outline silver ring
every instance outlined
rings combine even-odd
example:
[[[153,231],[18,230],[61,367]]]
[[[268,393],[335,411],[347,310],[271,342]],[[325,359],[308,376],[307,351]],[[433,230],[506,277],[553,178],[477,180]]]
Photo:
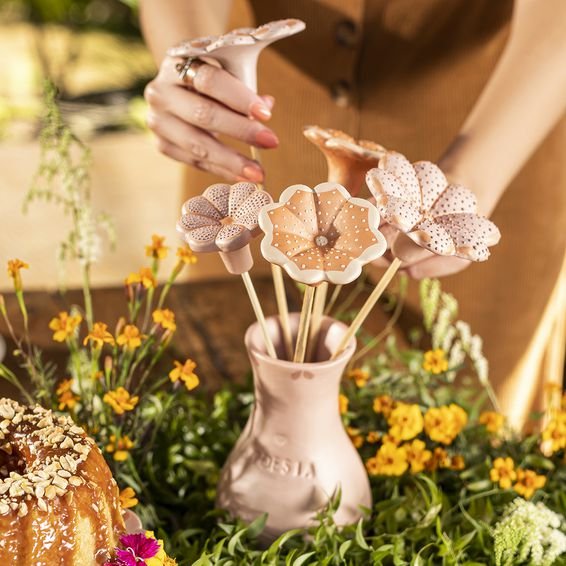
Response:
[[[179,80],[184,83],[191,87],[192,87],[198,70],[204,63],[196,57],[186,57],[180,62],[175,65]]]

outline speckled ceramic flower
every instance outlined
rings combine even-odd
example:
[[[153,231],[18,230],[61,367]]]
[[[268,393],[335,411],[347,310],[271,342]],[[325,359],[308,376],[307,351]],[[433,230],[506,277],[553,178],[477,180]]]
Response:
[[[313,285],[326,281],[336,284],[348,284],[360,275],[363,265],[380,257],[386,250],[385,238],[379,231],[379,214],[376,208],[366,200],[352,197],[345,188],[336,183],[327,182],[317,185],[314,189],[303,185],[295,185],[288,188],[282,193],[279,202],[264,207],[259,214],[259,224],[265,235],[261,245],[262,254],[267,260],[284,268],[292,278],[304,284]]]
[[[386,149],[377,143],[365,140],[356,140],[342,131],[333,129],[324,129],[317,126],[305,126],[303,132],[306,138],[319,148],[326,158],[328,169],[328,181],[339,183],[345,187],[354,197],[358,194],[362,186],[366,172],[377,165],[381,157],[385,155]]]
[[[433,163],[426,161],[421,161],[411,164],[405,156],[395,152],[388,152],[380,161],[378,167],[367,172],[366,179],[369,188],[376,200],[376,204],[385,221],[408,236],[412,241],[435,254],[460,257],[472,261],[486,261],[490,255],[489,247],[497,244],[500,238],[500,232],[493,222],[477,214],[477,202],[473,193],[463,185],[449,184],[441,169]]]
[[[221,252],[226,260],[226,254],[232,254],[246,248],[252,238],[259,233],[258,220],[258,214],[262,207],[273,202],[269,193],[259,190],[255,184],[244,182],[240,182],[233,185],[220,183],[208,187],[201,196],[193,197],[182,206],[182,215],[177,225],[178,231],[182,233],[192,250],[196,252]],[[247,248],[244,256],[251,261],[251,255]]]
[[[198,38],[183,43],[170,49],[168,55],[174,57],[198,57],[204,60],[209,59],[215,60],[226,70],[241,80],[253,91],[257,92],[257,62],[260,52],[272,42],[291,36],[305,29],[305,23],[297,19],[285,19],[270,22],[256,28],[239,28],[219,36],[210,36]]]

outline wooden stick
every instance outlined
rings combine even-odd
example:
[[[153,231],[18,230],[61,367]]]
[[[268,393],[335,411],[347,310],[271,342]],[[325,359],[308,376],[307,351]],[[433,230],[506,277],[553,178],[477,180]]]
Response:
[[[309,339],[306,355],[307,361],[312,361],[313,349],[316,355],[316,350],[326,299],[328,288],[328,282],[323,282],[316,287],[312,312],[312,317],[310,326]]]
[[[287,299],[285,289],[282,269],[279,265],[271,264],[274,287],[276,299],[282,331],[284,344],[288,361],[293,357],[293,347]]]
[[[302,308],[300,316],[299,324],[296,347],[293,361],[300,363],[304,362],[308,338],[308,333],[314,297],[315,288],[312,286],[306,285]]]
[[[344,335],[339,345],[331,357],[331,360],[336,358],[347,346],[352,337],[356,334],[363,324],[373,308],[402,264],[401,260],[395,258],[390,265],[383,276],[374,289],[354,319],[347,331]]]
[[[258,322],[260,325],[264,339],[267,351],[270,357],[277,359],[275,348],[268,332],[265,318],[256,292],[248,271],[241,274],[241,275]]]
[[[330,313],[335,305],[339,295],[343,287],[343,285],[336,285],[331,296],[329,301],[325,308],[324,313],[326,315],[330,315]]]

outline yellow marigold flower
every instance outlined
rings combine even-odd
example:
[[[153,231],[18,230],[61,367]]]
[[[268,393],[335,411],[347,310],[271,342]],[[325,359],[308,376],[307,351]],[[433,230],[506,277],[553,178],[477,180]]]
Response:
[[[479,421],[480,424],[484,425],[487,431],[494,434],[498,432],[502,427],[505,422],[505,416],[499,413],[492,411],[485,411],[480,414]]]
[[[356,448],[360,448],[364,443],[364,437],[360,434],[360,430],[356,428],[351,427],[347,427],[346,430],[349,437],[353,444]]]
[[[409,404],[398,402],[388,416],[388,423],[390,427],[389,432],[390,436],[398,440],[410,440],[419,434],[423,429],[423,417],[419,406],[415,404]]]
[[[369,372],[361,368],[356,368],[349,371],[347,375],[347,378],[351,379],[355,382],[356,386],[360,388],[364,387],[367,383],[369,379]]]
[[[128,324],[123,328],[122,333],[117,336],[116,340],[117,344],[126,348],[130,350],[134,350],[140,346],[144,337],[136,326],[132,324]]]
[[[66,379],[61,381],[56,389],[56,393],[58,401],[58,408],[61,412],[66,409],[72,410],[76,405],[80,398],[72,392],[71,388],[72,384],[72,379]]]
[[[129,452],[133,447],[133,443],[130,438],[126,435],[119,438],[112,434],[109,439],[109,443],[106,447],[106,452],[113,454],[113,459],[116,461],[124,461],[128,458]]]
[[[184,247],[178,247],[176,254],[178,259],[183,263],[189,265],[197,263],[198,259],[196,254],[190,249],[191,248],[186,246]]]
[[[170,559],[165,553],[163,540],[156,538],[153,531],[146,531],[145,534],[147,538],[153,538],[157,540],[159,547],[157,554],[151,558],[146,558],[144,562],[146,566],[165,566],[169,565],[176,564],[174,560]]]
[[[175,314],[169,309],[158,309],[153,312],[152,317],[154,322],[162,327],[162,328],[174,331],[176,330]]]
[[[93,328],[89,334],[84,338],[83,344],[86,345],[90,342],[92,342],[96,348],[101,348],[105,342],[114,346],[114,339],[111,334],[107,329],[107,324],[99,322],[93,324]]]
[[[460,433],[467,423],[468,418],[466,413],[462,408],[455,404],[432,408],[428,409],[424,418],[424,425],[425,431],[431,440],[448,445],[452,443],[456,436]]]
[[[430,471],[434,471],[440,468],[443,469],[451,467],[451,459],[446,450],[440,447],[436,447],[432,454],[432,458],[428,461],[426,465],[426,469]]]
[[[517,471],[517,481],[513,487],[515,491],[526,499],[530,499],[538,488],[539,489],[544,487],[546,483],[546,477],[537,474],[532,470],[526,470],[519,468]]]
[[[16,291],[22,290],[22,282],[20,273],[21,269],[28,269],[29,265],[26,263],[19,259],[13,259],[8,261],[7,270],[9,277],[13,280]]]
[[[176,382],[179,380],[183,381],[187,389],[191,390],[195,388],[199,385],[199,377],[193,372],[196,368],[196,364],[192,359],[187,359],[183,365],[179,361],[174,361],[175,368],[169,372],[169,377],[172,382]]]
[[[61,311],[57,317],[52,318],[49,324],[49,328],[54,331],[53,340],[59,342],[63,342],[67,339],[73,336],[75,331],[82,321],[82,317],[78,314],[70,316],[67,311]]]
[[[376,456],[376,460],[373,466],[373,475],[401,476],[407,469],[408,465],[405,447],[400,447],[391,443],[384,443],[377,452]]]
[[[566,413],[561,411],[556,413],[543,430],[541,435],[544,445],[549,447],[548,449],[552,454],[566,448]]]
[[[367,471],[370,476],[375,476],[379,474],[378,462],[376,457],[370,457],[365,463],[365,464]]]
[[[439,348],[425,352],[422,366],[424,370],[435,375],[446,372],[448,369],[448,362],[444,350]]]
[[[155,259],[163,259],[167,256],[169,247],[164,246],[165,237],[153,234],[152,237],[152,243],[145,247],[146,256],[151,257]]]
[[[366,441],[371,444],[376,443],[380,440],[381,434],[377,431],[371,431],[367,434],[366,439]]]
[[[432,452],[426,449],[425,443],[421,440],[415,439],[409,444],[404,445],[406,453],[406,457],[411,469],[411,473],[415,474],[424,471],[426,464],[432,459]]]
[[[103,401],[112,407],[112,408],[116,414],[121,415],[128,411],[133,410],[139,401],[139,396],[131,396],[129,392],[123,387],[119,387],[115,390],[109,391],[103,396]]]
[[[120,505],[122,509],[128,509],[136,506],[139,502],[136,496],[134,489],[129,486],[120,491],[119,496]]]
[[[147,267],[142,267],[139,272],[133,272],[126,278],[125,283],[127,285],[140,284],[146,289],[154,288],[158,285],[151,269]]]
[[[492,482],[497,483],[503,489],[510,489],[513,481],[517,478],[514,462],[511,457],[499,457],[494,460],[493,465],[490,471],[490,478]]]
[[[373,411],[378,414],[381,413],[387,418],[391,411],[395,405],[394,400],[388,395],[380,395],[382,396],[375,397],[373,401]]]
[[[348,398],[343,394],[339,394],[339,400],[338,398],[339,406],[339,411],[341,415],[345,414],[348,410],[349,402]]]

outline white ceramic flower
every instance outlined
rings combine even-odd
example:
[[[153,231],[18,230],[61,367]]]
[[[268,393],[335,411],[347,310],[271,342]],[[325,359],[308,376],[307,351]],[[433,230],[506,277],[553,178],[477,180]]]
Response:
[[[314,189],[304,185],[292,185],[281,194],[279,202],[263,207],[259,215],[259,224],[265,235],[261,245],[262,254],[269,262],[281,265],[294,280],[309,285],[313,285],[326,281],[336,284],[348,284],[359,276],[364,265],[380,257],[386,251],[386,241],[378,229],[380,220],[378,210],[366,200],[352,197],[345,188],[336,183],[327,182],[317,185]]]

